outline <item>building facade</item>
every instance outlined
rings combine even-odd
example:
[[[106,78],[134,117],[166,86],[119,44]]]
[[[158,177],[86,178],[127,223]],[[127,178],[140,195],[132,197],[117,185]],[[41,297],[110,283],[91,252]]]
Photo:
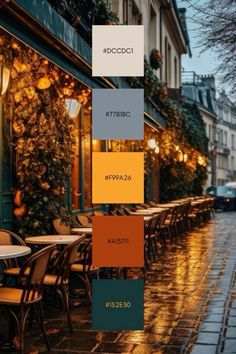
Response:
[[[0,0],[0,36],[7,39],[9,54],[13,59],[14,71],[12,71],[7,91],[1,97],[1,103],[5,108],[0,113],[0,227],[13,228],[13,214],[18,214],[25,220],[34,222],[35,232],[47,232],[36,225],[43,224],[44,214],[41,221],[37,219],[36,212],[23,204],[28,192],[18,191],[23,187],[19,173],[31,167],[31,160],[21,160],[22,142],[25,142],[24,149],[29,148],[29,127],[23,116],[14,115],[8,104],[12,99],[14,108],[24,107],[26,103],[31,107],[34,91],[41,97],[43,92],[34,87],[38,79],[35,66],[40,64],[40,70],[44,71],[52,83],[51,88],[45,86],[46,101],[52,105],[57,103],[62,109],[61,102],[57,101],[53,92],[55,86],[68,113],[74,120],[75,151],[72,166],[72,177],[67,179],[65,187],[55,184],[56,176],[49,176],[42,164],[38,178],[46,181],[36,181],[40,188],[35,188],[34,193],[44,200],[64,199],[66,208],[73,214],[90,211],[106,206],[92,205],[92,151],[143,151],[147,154],[151,148],[149,142],[158,142],[158,137],[167,127],[159,99],[155,100],[146,97],[144,114],[145,132],[145,141],[100,141],[92,139],[92,114],[91,89],[96,88],[131,88],[129,80],[118,78],[92,77],[91,25],[87,7],[90,2],[83,2],[84,9],[76,8],[78,1],[74,2],[74,7],[69,6],[66,0],[60,2],[52,0],[48,1],[30,2],[19,0],[8,2]],[[180,80],[181,54],[188,52],[188,42],[175,1],[169,6],[167,2],[151,1],[125,1],[110,1],[109,5],[120,17],[120,22],[126,24],[145,24],[145,50],[148,68],[160,79],[172,88],[179,88]],[[146,174],[146,184],[149,188],[149,199],[158,200],[158,145],[152,153],[155,168]],[[160,69],[155,70],[150,67],[150,52],[153,48],[163,54],[163,63]],[[109,11],[99,19],[99,24],[110,24]],[[17,84],[24,93],[15,96]],[[45,112],[45,127],[50,119],[49,114]],[[35,120],[35,132],[40,128],[39,120]],[[30,55],[35,58],[35,63],[30,63]],[[15,201],[14,194],[17,190],[19,198]],[[32,91],[25,91],[29,83]],[[35,160],[37,166],[42,163]],[[32,158],[30,150],[28,157]],[[24,95],[28,92],[29,97]]]
[[[224,91],[218,93],[219,95],[217,101],[217,127],[216,131],[217,153],[216,165],[217,169],[217,185],[222,185],[228,182],[232,181],[236,181],[236,116],[236,107],[234,103],[229,99]]]
[[[206,188],[210,186],[223,185],[228,182],[236,179],[235,168],[236,155],[235,154],[235,136],[236,132],[235,117],[235,106],[230,100],[224,92],[216,92],[215,79],[213,75],[197,75],[193,72],[186,72],[182,71],[183,94],[187,100],[197,103],[199,110],[200,111],[205,124],[206,133],[208,138],[209,161],[208,170],[208,180],[206,186]]]
[[[159,69],[155,72],[156,76],[170,88],[175,89],[179,89],[181,85],[181,57],[183,54],[187,54],[191,55],[185,17],[185,13],[186,9],[182,8],[177,8],[176,0],[169,1],[157,0],[108,0],[111,10],[117,13],[121,24],[128,25],[144,25],[144,31],[145,35],[144,39],[145,51],[145,55],[149,62],[152,50],[155,49],[159,51],[162,56],[162,64]]]

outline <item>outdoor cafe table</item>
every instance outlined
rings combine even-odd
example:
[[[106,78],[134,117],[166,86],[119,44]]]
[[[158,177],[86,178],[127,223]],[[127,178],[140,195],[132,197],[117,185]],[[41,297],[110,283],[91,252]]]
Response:
[[[91,235],[92,233],[92,227],[75,227],[77,228],[73,228],[70,230],[74,233],[79,234],[84,234]]]
[[[181,203],[173,202],[173,203],[171,202],[169,203],[161,204],[157,204],[157,205],[160,209],[161,207],[163,211],[164,208],[175,208],[173,207],[181,205]]]
[[[152,212],[155,213],[160,213],[164,210],[162,209],[170,209],[168,207],[164,208],[165,207],[150,207],[152,208],[144,209],[142,210],[147,210]]]
[[[145,216],[143,217],[144,221],[148,221],[148,220],[152,219],[153,216]]]
[[[31,249],[29,247],[17,245],[0,245],[0,260],[14,258],[24,256],[30,253],[31,251]]]
[[[85,235],[80,235],[82,236],[76,235],[46,235],[42,236],[36,236],[28,237],[24,240],[27,244],[44,245],[54,244],[59,245],[64,245],[69,244],[79,239],[83,239],[87,236]]]
[[[140,209],[134,212],[130,211],[129,213],[130,215],[134,215],[138,216],[136,215],[145,216],[152,216],[156,213],[152,211],[150,211],[147,209]]]

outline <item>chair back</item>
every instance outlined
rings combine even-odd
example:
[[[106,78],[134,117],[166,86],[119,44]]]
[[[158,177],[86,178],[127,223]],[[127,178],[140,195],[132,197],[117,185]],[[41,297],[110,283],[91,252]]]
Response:
[[[19,277],[19,284],[23,286],[23,293],[21,299],[21,304],[28,303],[36,302],[42,299],[42,290],[43,280],[47,270],[49,261],[52,253],[56,248],[56,245],[51,245],[42,249],[31,256],[28,259],[24,264],[20,270]],[[26,276],[26,273],[29,268],[29,275]]]
[[[84,234],[82,237],[70,244],[66,247],[64,249],[58,256],[55,261],[53,266],[52,273],[57,276],[56,281],[56,285],[64,284],[69,282],[69,278],[71,270],[71,267],[73,264],[81,259],[81,250],[83,250],[84,246],[84,239],[86,235]]]
[[[97,210],[93,212],[93,216],[104,216],[109,215],[105,212],[100,210]]]
[[[164,226],[165,224],[165,222],[169,213],[170,210],[168,209],[163,209],[163,211],[161,211],[160,216],[160,227]]]
[[[170,224],[173,225],[174,225],[177,219],[179,210],[180,208],[180,206],[176,206],[169,212],[171,213],[170,218]]]
[[[88,217],[90,216],[84,215],[76,215],[76,219],[78,223],[82,226],[84,226],[88,225],[91,221],[92,220]]]
[[[91,239],[87,239],[80,251],[80,260],[83,266],[83,273],[89,272],[92,266],[92,241]]]
[[[158,228],[159,230],[160,216],[162,215],[159,214],[155,215],[155,216],[151,218],[148,230],[147,229],[148,233],[148,236],[151,236],[155,234],[157,230]]]
[[[5,229],[0,229],[0,245],[19,245],[26,246],[25,242],[24,241],[21,237],[9,230]],[[18,267],[18,259],[16,258],[10,258],[12,259],[7,259],[3,260],[3,264],[5,269],[8,269],[14,267]]]
[[[118,208],[116,212],[118,216],[126,216],[131,214],[127,211],[129,210],[125,210],[128,208]]]
[[[117,216],[117,210],[112,210],[111,212],[110,210],[110,215],[115,216]]]
[[[58,218],[53,220],[53,224],[54,228],[57,233],[57,234],[61,235],[65,234],[64,235],[72,234],[71,233],[70,227],[63,223],[61,219]]]
[[[133,209],[131,211],[131,208],[125,207],[124,207],[122,216],[123,215],[130,215],[130,212],[135,211],[137,210]]]
[[[25,242],[21,238],[21,237],[9,230],[5,229],[0,229],[0,244],[3,245],[11,245],[13,244],[26,246]]]

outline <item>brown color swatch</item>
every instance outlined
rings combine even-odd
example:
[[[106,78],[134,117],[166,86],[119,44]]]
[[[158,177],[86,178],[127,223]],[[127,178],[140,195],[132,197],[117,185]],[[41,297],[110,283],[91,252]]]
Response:
[[[106,267],[144,267],[144,221],[142,216],[94,216],[93,221],[92,262],[93,266]]]

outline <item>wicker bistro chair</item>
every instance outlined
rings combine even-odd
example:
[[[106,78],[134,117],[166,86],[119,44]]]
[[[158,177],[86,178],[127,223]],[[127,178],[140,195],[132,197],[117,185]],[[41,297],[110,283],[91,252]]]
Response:
[[[165,220],[165,223],[161,225],[161,234],[162,232],[164,236],[162,237],[165,237],[166,232],[171,241],[176,235],[176,226],[178,214],[179,208],[179,206],[172,207],[174,208],[169,209],[169,212]]]
[[[67,319],[70,332],[72,332],[72,324],[70,312],[69,297],[69,280],[72,266],[79,258],[79,249],[82,244],[83,246],[84,238],[81,238],[68,245],[62,252],[58,254],[58,256],[55,260],[50,274],[46,274],[43,281],[43,286],[48,286],[46,287],[54,288],[59,295],[65,308],[66,312]]]
[[[91,217],[87,216],[89,215],[78,214],[77,216],[76,214],[76,220],[81,226],[85,226],[89,224],[91,224],[92,220]]]
[[[91,302],[92,302],[91,279],[95,277],[95,278],[99,279],[100,268],[92,265],[92,241],[91,239],[87,239],[85,244],[84,242],[84,248],[81,248],[80,254],[78,262],[74,263],[71,268],[71,271],[83,281],[86,287],[90,303]]]
[[[149,269],[149,262],[150,264],[149,257],[149,249],[148,237],[150,233],[150,229],[152,221],[152,218],[150,218],[150,219],[144,222],[144,254],[145,268],[148,269]]]
[[[16,321],[18,332],[20,339],[20,344],[19,353],[24,354],[25,353],[24,346],[24,334],[27,316],[32,305],[37,309],[38,313],[42,332],[47,349],[50,350],[44,326],[43,316],[41,304],[42,296],[42,285],[51,255],[56,246],[52,245],[46,247],[29,257],[20,270],[18,281],[19,285],[19,288],[0,287],[0,306],[2,306],[8,310],[12,320]],[[10,333],[10,337],[15,334]]]
[[[159,230],[161,214],[157,214],[152,218],[151,219],[149,224],[148,227],[146,235],[147,249],[149,260],[151,257],[151,253],[154,257],[157,253],[157,239],[158,239],[160,235]]]
[[[58,218],[59,219],[54,219],[53,222],[53,226],[57,234],[61,235],[65,234],[63,235],[70,235],[71,233],[70,227],[62,222],[62,220]]]
[[[93,216],[107,216],[108,214],[106,212],[99,210],[95,210],[92,215]]]
[[[163,210],[160,214],[159,230],[161,241],[163,246],[166,247],[166,235],[164,231],[166,228],[166,221],[170,211],[169,209],[163,209]]]
[[[0,244],[3,245],[19,245],[26,246],[25,242],[16,234],[9,230],[4,229],[0,229]],[[5,275],[9,274],[13,271],[12,270],[17,268],[18,270],[17,276],[18,274],[19,276],[20,265],[19,267],[18,259],[17,258],[14,258],[5,260],[2,261],[3,267],[2,273]]]

